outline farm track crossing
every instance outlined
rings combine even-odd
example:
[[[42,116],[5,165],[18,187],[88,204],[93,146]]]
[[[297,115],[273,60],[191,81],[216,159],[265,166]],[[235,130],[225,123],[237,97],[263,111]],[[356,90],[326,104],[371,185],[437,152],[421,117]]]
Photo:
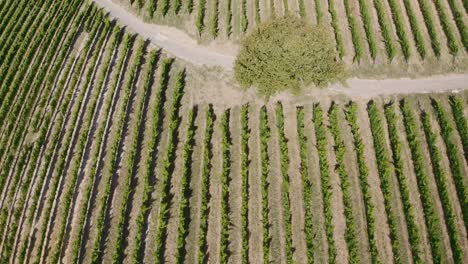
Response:
[[[205,263],[209,262],[276,263],[356,263],[365,262],[426,263],[435,262],[462,263],[468,256],[467,223],[467,142],[468,94],[464,75],[442,77],[435,87],[409,86],[403,94],[396,94],[410,80],[369,82],[361,87],[356,79],[347,94],[343,88],[333,87],[324,98],[274,96],[268,103],[261,99],[233,102],[227,106],[208,97],[200,99],[194,68],[164,49],[154,48],[148,36],[135,34],[94,3],[80,0],[19,2],[26,12],[17,12],[14,1],[0,1],[0,36],[1,125],[0,140],[0,263]],[[305,17],[321,15],[321,24],[333,19],[333,9],[350,14],[366,10],[346,7],[346,1],[309,10],[316,2],[259,1],[261,16],[272,11],[278,14],[299,12]],[[416,53],[417,41],[409,35],[418,30],[405,18],[410,4],[416,14],[416,2],[381,0],[381,9],[393,11],[381,24],[399,20],[402,24],[388,29],[405,28],[407,36],[398,35],[395,58],[406,56],[399,50],[406,38],[411,50],[409,60]],[[466,20],[460,1],[439,1],[447,14],[461,12],[461,22]],[[367,32],[361,28],[354,32],[343,33],[343,38],[367,47],[369,39],[355,35]],[[226,38],[225,2],[220,0],[218,38]],[[246,2],[245,18],[255,18],[254,3]],[[455,37],[460,39],[462,24],[449,20]],[[234,25],[241,26],[241,20],[231,1]],[[176,12],[176,2],[167,1],[167,15]],[[362,23],[346,17],[334,17],[349,24]],[[185,14],[186,2],[182,1],[178,14]],[[243,30],[232,27],[233,38]],[[466,52],[460,40],[458,53]],[[256,22],[248,20],[246,31]],[[440,92],[414,95],[410,92]],[[347,57],[355,48],[344,50]],[[423,42],[429,54],[430,43]],[[419,82],[425,86],[431,78]],[[211,25],[206,23],[205,35]]]

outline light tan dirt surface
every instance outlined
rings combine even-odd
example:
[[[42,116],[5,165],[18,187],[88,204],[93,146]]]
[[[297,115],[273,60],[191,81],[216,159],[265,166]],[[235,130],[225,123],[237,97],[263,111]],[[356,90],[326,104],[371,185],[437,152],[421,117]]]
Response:
[[[197,44],[196,40],[192,39],[185,33],[172,27],[155,25],[146,23],[119,5],[109,0],[94,0],[98,5],[104,8],[113,17],[117,18],[119,22],[126,26],[132,31],[139,33],[142,37],[150,39],[153,43],[163,48],[169,53],[181,59],[186,60],[195,64],[213,66],[220,66],[226,69],[232,68],[235,56],[235,50],[230,47],[215,46],[211,47],[205,47]]]

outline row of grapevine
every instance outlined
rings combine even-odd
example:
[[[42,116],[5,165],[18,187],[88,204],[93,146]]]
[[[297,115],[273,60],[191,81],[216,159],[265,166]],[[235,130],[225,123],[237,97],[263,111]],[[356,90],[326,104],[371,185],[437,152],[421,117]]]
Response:
[[[269,219],[269,203],[268,199],[269,187],[268,176],[270,171],[269,168],[270,159],[268,153],[268,146],[270,138],[270,130],[268,125],[268,121],[266,105],[260,109],[259,116],[259,131],[261,166],[261,186],[262,208],[262,216],[263,244],[262,246],[263,250],[263,259],[264,263],[269,263],[270,255],[270,249],[271,239],[269,231],[270,224]]]
[[[298,139],[300,150],[300,170],[303,188],[302,191],[305,217],[304,221],[305,229],[307,252],[307,258],[309,262],[312,262],[314,258],[314,235],[312,213],[311,207],[312,203],[312,183],[309,174],[308,153],[307,138],[305,134],[305,117],[304,108],[298,107],[296,110],[297,127]]]
[[[136,2],[137,8],[140,9],[142,8],[144,3],[143,4],[143,0],[136,0]],[[135,2],[134,0],[130,1],[133,2]]]
[[[1,212],[0,221],[2,224],[2,230],[5,230],[4,235],[2,232],[1,250],[6,250],[8,256],[11,249],[10,242],[11,234],[7,232],[10,227],[16,231],[17,226],[16,222],[11,224],[10,225],[12,214],[9,213],[13,209],[8,210],[7,207],[11,205],[9,203],[14,203],[17,199],[13,199],[12,195],[16,196],[18,192],[16,187],[6,188],[6,191],[2,197]],[[27,146],[21,153],[21,157],[18,162],[16,168],[13,165],[13,170],[16,169],[16,173],[14,176],[12,175],[9,177],[13,177],[15,182],[17,183],[19,179],[19,174],[27,164],[26,159],[31,158],[30,156],[26,157],[30,150],[32,146]],[[13,25],[18,26],[19,23],[16,24],[11,21],[7,24],[3,19],[1,25],[4,26],[8,25],[9,26]],[[3,12],[7,10],[8,5],[2,10],[2,15],[5,19],[5,12]],[[35,158],[38,152],[36,151],[32,153],[33,157],[32,158]],[[20,2],[19,5],[20,6],[24,5],[24,2]],[[18,216],[16,212],[14,216],[16,220]],[[14,6],[11,2],[9,6],[10,7]],[[18,19],[17,14],[13,18]],[[8,33],[11,33],[8,27],[7,28]],[[2,40],[4,35],[2,30]],[[14,10],[15,13],[20,10]],[[14,34],[8,34],[10,37]],[[10,16],[13,12],[9,12]],[[27,12],[20,12],[24,14]],[[5,199],[7,199],[5,206]],[[13,208],[14,204],[10,207]],[[8,9],[9,11],[13,11],[10,9]],[[6,198],[7,194],[8,192],[8,197]],[[3,251],[0,253],[4,254]],[[6,241],[8,243],[5,245]]]
[[[392,171],[389,154],[385,144],[385,137],[382,116],[375,102],[371,101],[368,105],[367,111],[369,116],[370,124],[373,140],[378,172],[380,177],[380,184],[384,199],[385,210],[387,215],[387,221],[390,231],[390,235],[394,262],[398,263],[401,262],[401,250],[399,240],[399,234],[397,224],[397,216],[395,212],[395,208],[392,207],[392,202],[394,198],[393,191],[391,187],[391,181]]]
[[[273,19],[276,17],[275,3],[274,0],[270,0],[268,1],[269,3],[269,14],[270,12],[269,16],[271,16],[268,18]]]
[[[50,90],[52,87],[52,83],[61,67],[69,48],[69,44],[74,41],[75,34],[77,29],[75,24],[72,34],[67,36],[67,41],[65,39],[65,29],[69,26],[68,21],[74,16],[74,12],[61,22],[61,27],[56,31],[64,34],[64,35],[57,33],[59,37],[55,38],[43,61],[43,67],[45,68],[38,72],[32,84],[28,84],[35,89],[29,89],[29,91],[34,91],[34,94],[27,94],[28,98],[26,100],[31,103],[26,104],[22,103],[18,104],[15,98],[15,119],[21,118],[21,115],[25,116],[26,118],[20,122],[15,122],[15,126],[13,128],[12,121],[8,121],[8,129],[11,135],[14,135],[11,143],[8,147],[9,149],[12,143],[14,148],[23,146],[25,138],[26,132],[30,130],[31,119],[29,117],[33,110],[36,119],[45,114],[43,111],[46,98],[50,99],[55,90]],[[65,46],[61,46],[65,49],[56,57],[55,51],[60,44],[64,44],[65,40]],[[50,71],[48,76],[42,71],[46,71],[46,67]],[[36,100],[30,100],[31,96]],[[34,131],[37,131],[37,128],[33,127]],[[22,132],[16,133],[17,129]],[[37,98],[41,96],[41,101]],[[7,118],[11,120],[11,115]],[[8,135],[3,139],[8,139]],[[39,106],[40,110],[36,111]],[[30,75],[30,79],[34,76]],[[18,107],[18,105],[22,105],[22,107]],[[2,135],[6,135],[3,132]]]
[[[72,244],[72,254],[71,258],[73,264],[79,262],[81,246],[83,239],[86,222],[88,218],[88,214],[90,211],[90,201],[95,189],[97,175],[99,166],[102,161],[103,151],[102,149],[107,141],[107,136],[109,129],[109,123],[115,107],[115,99],[117,94],[116,90],[117,82],[113,82],[108,91],[108,96],[106,99],[103,114],[106,121],[104,126],[101,126],[97,133],[96,152],[93,156],[91,169],[89,177],[89,183],[85,190],[84,198],[84,203],[80,212],[79,211],[78,230],[78,238],[75,239]],[[119,75],[129,47],[128,43],[130,38],[126,37],[123,41],[122,46],[122,52],[115,66],[116,74],[113,75],[114,79],[118,80]],[[119,27],[115,27],[114,30],[116,45],[120,45],[123,33]],[[111,72],[111,65],[106,62],[105,67]],[[98,85],[102,85],[103,78],[99,83]],[[118,49],[113,52],[117,53]]]
[[[415,12],[413,9],[411,0],[403,0],[404,6],[406,10],[406,14],[407,14],[411,29],[415,43],[416,48],[419,54],[422,59],[425,59],[426,55],[426,48],[425,44],[420,27],[417,20]]]
[[[447,11],[442,1],[443,0],[434,0],[435,8],[437,10],[438,16],[439,17],[442,28],[447,38],[448,46],[449,50],[452,55],[456,55],[459,51],[459,47],[457,43],[456,37],[453,29],[450,23],[450,19],[448,16]]]
[[[27,79],[24,81],[34,89],[26,89],[27,85],[21,88],[22,92],[15,100],[12,107],[8,113],[8,120],[4,125],[2,132],[2,145],[7,144],[7,151],[14,153],[10,148],[15,148],[23,144],[25,135],[29,128],[31,120],[25,117],[25,122],[14,122],[12,119],[13,114],[16,119],[29,116],[38,108],[39,98],[50,98],[47,94],[51,91],[45,88],[51,88],[51,86],[45,86],[44,84],[45,78],[48,72],[50,77],[54,76],[57,72],[60,66],[60,61],[54,69],[50,68],[55,61],[55,56],[56,50],[61,42],[60,35],[58,34],[49,45],[50,45],[46,54],[43,55],[43,61],[36,61],[33,65],[27,76],[23,77]],[[70,20],[73,16],[79,2],[75,2],[74,6],[75,10],[72,8],[69,16],[65,16],[65,19],[61,19],[62,15],[58,17],[53,26],[57,31],[63,33],[69,25]],[[4,143],[8,141],[9,135],[14,136],[10,144]],[[43,107],[44,101],[43,99],[39,107]],[[30,104],[23,104],[24,100],[30,102]],[[4,134],[6,130],[10,134]],[[60,28],[55,28],[57,27],[60,23]],[[55,34],[52,32],[48,34]],[[21,131],[18,133],[15,131]]]
[[[305,17],[306,15],[306,11],[305,4],[304,0],[299,0],[298,3],[299,9],[299,13],[301,17]]]
[[[42,183],[47,174],[52,173],[53,168],[50,168],[50,162],[48,166],[43,168],[39,178],[40,183],[39,187],[35,190],[35,194],[34,194],[36,198],[33,202],[31,206],[30,213],[28,216],[29,222],[28,224],[33,225],[33,216],[36,220],[39,216],[39,212],[35,210],[37,209],[38,201],[40,200],[39,196],[44,192]],[[62,133],[61,138],[65,137],[66,139],[64,145],[67,149],[70,144],[71,138],[71,132],[67,130],[67,134],[66,136],[63,130],[60,132]],[[97,27],[93,34],[93,36],[89,41],[85,47],[85,49],[89,50],[91,46],[96,40],[94,36],[97,31]],[[80,107],[73,110],[71,114],[73,122],[78,119],[78,112]],[[51,191],[53,194],[56,190],[56,184],[58,183],[58,179],[55,176],[52,180],[53,184],[52,185]],[[73,76],[77,78],[72,78],[72,90],[76,89],[76,84],[78,81],[78,76]],[[83,92],[79,94],[77,101],[79,106],[83,100],[84,94],[84,88]],[[25,239],[23,248],[27,248],[30,242],[29,239]],[[64,162],[61,158],[57,167],[64,167]],[[52,202],[50,198],[47,202],[48,206],[47,211],[49,211],[51,206],[48,205]],[[85,58],[83,56],[81,65],[84,65]],[[30,237],[34,236],[33,230],[29,236]],[[62,155],[65,160],[65,151]],[[86,57],[89,55],[87,50],[86,52]],[[55,154],[55,160],[59,157]]]
[[[468,122],[464,114],[464,104],[462,98],[458,96],[451,96],[449,99],[449,103],[450,103],[453,114],[454,119],[458,132],[462,142],[464,153],[465,158],[468,163]]]
[[[170,6],[170,1],[168,0],[162,0],[157,2],[157,6],[163,16],[165,16],[169,10]]]
[[[17,98],[19,98],[18,93],[25,96],[25,93],[30,89],[20,89],[20,86],[26,76],[32,76],[31,73],[27,75],[27,71],[30,65],[34,67],[40,67],[42,58],[45,55],[46,49],[42,49],[36,55],[36,52],[41,43],[49,44],[52,40],[54,36],[55,27],[49,29],[49,24],[53,22],[52,18],[48,18],[43,26],[38,30],[44,38],[37,37],[29,47],[26,43],[23,43],[18,52],[20,54],[27,50],[25,57],[21,61],[18,57],[14,57],[14,61],[6,60],[5,65],[9,63],[8,71],[5,71],[7,75],[2,84],[2,89],[0,98],[5,100],[1,101],[0,112],[0,123],[2,123],[2,128],[7,129],[6,124],[9,123],[11,127],[6,131],[11,131],[12,127],[16,122],[5,122],[5,119],[10,110],[19,108],[24,104],[15,104]],[[4,135],[1,144],[2,148],[9,147],[8,140],[8,135]],[[2,149],[0,156],[0,159],[4,157],[3,154],[8,153],[13,154],[13,152]],[[3,163],[0,167],[7,168],[9,163],[2,159]],[[13,57],[14,51],[10,49],[9,53]],[[8,157],[9,162],[12,162],[13,157]],[[3,184],[0,184],[0,190],[3,190]],[[56,4],[56,9],[58,9],[58,4]],[[61,20],[55,20],[56,22]]]
[[[106,171],[107,179],[101,176],[104,183],[103,194],[97,203],[101,205],[97,207],[98,217],[95,224],[96,236],[92,243],[92,252],[91,263],[98,263],[101,261],[104,236],[104,226],[107,220],[107,210],[108,212],[110,203],[109,198],[111,194],[111,186],[113,181],[113,177],[116,172],[115,168],[118,166],[117,162],[119,153],[125,138],[123,135],[125,125],[128,121],[127,113],[130,106],[129,103],[133,88],[133,79],[123,84],[122,93],[122,103],[118,111],[118,115],[115,121],[116,129],[113,139],[110,144],[110,149],[107,154],[110,162]],[[124,48],[128,47],[134,47],[134,37],[127,34],[124,37]],[[130,66],[130,72],[136,72],[136,68],[139,65],[134,61]],[[120,75],[114,80],[120,84],[123,80],[124,76]]]
[[[190,15],[193,11],[194,0],[187,0],[189,1],[185,1],[187,2],[187,8],[186,6],[187,10],[187,11]]]
[[[320,0],[314,0],[315,11],[316,13],[316,24],[321,25],[323,20],[323,16],[324,16],[321,5],[322,5]]]
[[[213,2],[213,6],[212,10],[213,13],[211,17],[211,25],[210,30],[211,34],[215,39],[218,35],[219,27],[218,23],[219,21],[219,0],[214,0]]]
[[[366,0],[359,0],[359,3],[360,15],[362,19],[363,26],[366,34],[366,37],[370,52],[371,58],[375,60],[376,57],[378,52],[376,40],[375,34],[374,36],[373,23],[371,17],[371,12]]]
[[[345,158],[346,150],[341,133],[339,110],[340,112],[338,104],[333,104],[329,111],[330,131],[333,137],[335,145],[334,148],[337,163],[335,169],[339,175],[341,188],[343,195],[344,213],[346,226],[345,239],[347,243],[349,255],[349,263],[359,263],[360,261],[356,227],[356,223],[353,211],[352,192],[348,175],[345,164]]]
[[[226,33],[229,37],[232,33],[232,0],[228,0],[226,4],[227,5],[226,16]]]
[[[27,12],[18,12],[22,9],[26,8],[26,10],[30,10],[32,5],[30,1],[21,0],[21,1],[14,3],[17,5],[13,5],[11,1],[1,1],[0,22],[0,36],[3,40],[6,32],[9,36],[11,32],[11,27],[15,26],[20,26],[20,23],[15,23],[15,21],[23,21],[26,17]],[[25,3],[29,3],[29,5],[25,7]],[[21,17],[17,17],[21,13]],[[1,46],[5,43],[0,43]]]
[[[407,227],[409,240],[413,261],[419,264],[422,260],[422,253],[419,248],[420,244],[420,230],[415,218],[413,205],[410,199],[410,193],[407,176],[403,165],[402,150],[402,142],[398,134],[397,118],[393,104],[392,103],[386,105],[384,111],[387,122],[390,144],[392,151],[392,155],[395,172],[398,182]]]
[[[15,181],[12,185],[8,185],[6,189],[9,193],[7,198],[5,198],[7,192],[4,193],[1,206],[6,210],[2,210],[0,218],[2,223],[2,228],[5,228],[5,223],[7,215],[11,218],[11,214],[5,208],[14,200],[13,195],[17,195],[18,191],[18,188],[22,187],[20,176],[27,165],[26,159],[31,159],[30,152],[28,151],[23,151],[21,155],[18,151],[16,155],[20,157],[16,165],[18,165],[11,170],[15,172],[15,176],[11,176],[9,177]],[[25,130],[29,130],[29,124],[31,120],[27,118],[21,118],[19,122],[15,122],[22,132],[23,133],[14,133],[13,136],[14,148],[20,149],[23,144],[26,132]],[[65,34],[63,37],[63,41],[67,42],[67,46],[65,46],[58,59],[56,66],[60,67],[65,57],[69,50],[69,44],[75,40],[77,27],[75,23],[72,27],[70,34],[69,33],[65,39]],[[48,78],[48,82],[56,76],[59,68],[56,68],[52,70]],[[38,148],[35,146],[35,150],[31,153],[33,160],[36,160],[38,156]],[[27,110],[26,111],[30,116],[32,103],[26,103],[28,104],[23,104]],[[34,115],[37,116],[43,111],[36,111]],[[40,139],[43,140],[44,133],[42,133]],[[30,149],[32,152],[32,144]],[[77,21],[82,19],[80,17]],[[41,74],[40,80],[43,76]],[[7,199],[5,206],[5,199]],[[52,85],[48,85],[49,88]],[[19,214],[15,215],[19,217]]]
[[[439,57],[441,54],[441,50],[438,33],[433,20],[434,16],[432,13],[428,0],[418,0],[419,6],[424,19],[425,25],[429,35],[431,43],[432,48],[436,57]]]
[[[332,25],[335,38],[336,46],[338,53],[339,57],[342,58],[345,56],[345,49],[343,41],[343,37],[341,31],[338,19],[338,15],[335,7],[334,0],[328,0],[328,10],[331,16],[331,25]]]
[[[48,47],[42,46],[43,53],[38,53],[43,55],[36,56],[34,63],[24,77],[23,83],[31,84],[36,89],[21,89],[20,93],[15,98],[10,109],[2,109],[2,114],[6,113],[7,121],[13,114],[15,117],[19,117],[25,112],[24,104],[17,102],[34,101],[38,100],[38,93],[41,94],[43,90],[40,90],[41,85],[36,85],[41,83],[50,69],[48,69],[51,62],[56,53],[56,50],[61,42],[61,37],[69,25],[68,23],[76,14],[76,10],[82,4],[79,2],[75,2],[68,6],[67,5],[67,10],[61,13],[59,13],[48,30],[45,40],[51,42],[44,42],[43,45],[47,45]],[[3,137],[5,131],[14,131],[12,127],[14,122],[7,122],[3,126],[2,135]],[[28,111],[26,115],[29,116]]]
[[[78,157],[71,166],[72,169],[68,176],[69,177],[67,181],[71,183],[64,192],[64,196],[60,204],[64,206],[63,208],[64,213],[61,214],[61,226],[59,230],[59,234],[57,240],[57,246],[52,248],[50,253],[52,257],[52,262],[58,262],[61,256],[62,243],[65,235],[69,219],[70,211],[73,207],[73,197],[77,190],[76,186],[78,185],[80,168],[83,166],[83,160],[85,149],[93,135],[91,130],[93,121],[96,120],[99,113],[99,108],[96,109],[99,100],[103,97],[104,91],[102,87],[102,83],[108,71],[107,66],[100,68],[99,73],[91,72],[86,76],[86,85],[93,86],[91,80],[94,79],[94,74],[98,79],[97,85],[96,94],[91,100],[88,107],[89,115],[82,121],[84,126],[83,131],[80,132],[80,136],[78,140],[78,150],[74,153]],[[117,36],[118,32],[115,32],[112,36],[111,42],[109,46],[113,51],[117,42]],[[109,54],[105,60],[104,65],[109,65],[112,58],[113,57]],[[101,59],[97,58],[91,62],[91,66],[95,65]],[[106,32],[110,32],[107,24],[103,30]],[[106,47],[105,43],[103,47]]]
[[[146,6],[145,10],[146,16],[150,17],[148,18],[153,18],[154,14],[154,13],[156,10],[156,0],[148,0]]]
[[[68,87],[67,91],[63,99],[60,112],[56,112],[53,117],[47,116],[48,120],[57,127],[54,132],[48,131],[45,139],[50,141],[46,149],[42,148],[39,161],[44,163],[43,168],[36,167],[33,173],[34,179],[31,184],[37,183],[29,188],[27,201],[31,201],[31,204],[23,209],[21,215],[22,222],[19,226],[23,226],[27,219],[27,225],[26,230],[32,226],[39,213],[37,210],[40,200],[44,192],[44,183],[47,177],[52,171],[51,164],[55,163],[58,157],[58,148],[59,144],[64,144],[66,147],[70,141],[66,139],[64,143],[61,143],[65,135],[66,120],[74,119],[75,113],[73,109],[76,102],[79,103],[80,99],[76,100],[72,100],[73,96],[81,97],[76,88],[77,83],[84,71],[84,67],[88,59],[90,50],[95,41],[96,31],[92,31],[81,53],[76,59],[72,60],[73,64],[70,69],[65,70],[71,74],[60,81],[58,86],[63,87]],[[26,258],[27,251],[29,243],[29,238],[25,238],[20,250],[20,259]],[[94,19],[94,15],[92,15],[85,21]]]
[[[242,9],[241,26],[242,32],[246,32],[249,25],[249,23],[247,15],[247,0],[242,0],[242,6],[241,4]]]
[[[458,29],[459,33],[461,37],[462,43],[465,49],[465,51],[468,51],[468,31],[466,25],[464,21],[463,14],[459,9],[457,1],[452,0],[448,0],[449,5],[452,12],[453,18]]]
[[[229,238],[229,214],[230,210],[229,205],[229,189],[231,166],[231,155],[230,146],[232,145],[231,141],[231,137],[229,128],[230,118],[230,110],[228,109],[223,114],[220,121],[222,142],[221,143],[222,169],[220,178],[221,186],[221,208],[220,213],[221,217],[221,230],[219,246],[220,246],[220,263],[228,263],[229,251],[228,252]]]
[[[39,2],[28,15],[28,12],[23,12],[19,11],[23,8],[31,9],[31,6],[24,6],[26,1],[21,1],[16,8],[11,8],[15,5],[10,4],[10,8],[7,14],[3,13],[1,14],[3,19],[0,26],[2,31],[0,35],[1,39],[5,41],[0,42],[0,62],[4,63],[3,59],[7,52],[6,48],[10,48],[15,40],[24,38],[24,37],[27,32],[27,30],[35,20],[35,16],[40,18],[39,12],[42,6],[40,5],[45,3]]]
[[[214,118],[215,118],[213,110],[212,105],[208,105],[206,112],[206,119],[205,130],[204,134],[205,136],[203,144],[203,163],[202,172],[201,199],[200,209],[199,213],[200,217],[200,222],[198,238],[198,263],[206,263],[207,258],[206,254],[207,250],[207,241],[208,219],[208,209],[210,197],[209,191],[210,185],[210,175],[212,166],[211,161],[213,155],[212,150],[212,142],[211,142],[213,135]]]
[[[113,252],[112,262],[115,263],[121,262],[123,251],[124,229],[126,225],[128,202],[131,190],[132,178],[136,170],[137,162],[136,153],[141,147],[141,142],[139,139],[143,133],[142,118],[149,87],[148,82],[146,84],[143,88],[143,95],[138,105],[135,106],[136,111],[135,116],[136,121],[130,129],[131,133],[131,139],[126,158],[127,164],[126,169],[123,173],[126,177],[120,177],[119,181],[123,187],[123,189],[119,195],[121,198],[121,203],[116,211],[116,217],[118,215],[116,243]],[[144,57],[145,44],[143,40],[139,40],[135,52],[135,63],[127,74],[128,79],[125,85],[131,87],[136,86],[136,81],[141,70]],[[156,57],[154,52],[150,59],[149,63],[154,65]],[[152,66],[150,66],[149,70],[145,77],[146,80],[150,79]]]
[[[437,263],[441,261],[443,253],[440,220],[436,212],[432,194],[428,184],[429,179],[424,161],[420,138],[420,135],[417,131],[418,127],[410,104],[406,100],[400,103],[408,142],[410,147],[414,170],[416,176],[417,184],[419,189],[420,197],[423,207],[428,234],[429,243],[430,243],[433,260]]]
[[[156,232],[156,252],[155,261],[158,263],[164,263],[165,242],[167,235],[167,223],[169,219],[169,210],[171,202],[170,189],[171,178],[174,168],[174,164],[176,155],[175,154],[177,147],[177,134],[180,123],[179,110],[182,97],[184,93],[185,77],[185,71],[183,70],[178,72],[175,78],[175,86],[172,95],[172,100],[168,117],[169,122],[168,137],[168,144],[163,162],[163,167],[161,172],[159,181],[161,185],[160,194],[160,202],[158,216],[158,224]]]
[[[344,0],[344,5],[347,19],[351,33],[352,40],[354,48],[354,60],[359,62],[361,59],[363,55],[363,50],[361,38],[358,27],[358,24],[356,18],[352,12],[352,9],[350,5],[350,0]]]
[[[283,0],[284,9],[284,13],[285,15],[289,15],[289,11],[288,0]]]
[[[283,106],[279,101],[276,105],[276,124],[278,132],[279,150],[281,168],[282,180],[282,202],[285,234],[286,246],[286,259],[288,263],[293,262],[293,258],[294,248],[292,238],[292,222],[291,203],[289,194],[290,194],[289,164],[288,140],[286,137],[284,129],[284,125]]]
[[[1,43],[0,56],[0,62],[5,63],[11,61],[11,49],[15,47],[18,52],[18,47],[20,47],[20,43],[16,43],[15,40],[25,39],[26,35],[30,40],[33,36],[31,32],[27,31],[30,29],[34,22],[40,21],[45,14],[45,12],[41,12],[42,4],[46,5],[49,3],[43,2],[39,2],[37,6],[32,10],[30,14],[35,16],[40,20],[35,20],[34,16],[28,16],[26,12],[20,12],[19,8],[17,9],[13,9],[13,12],[9,12],[9,16],[4,17],[10,20],[7,22],[3,21],[3,25],[7,25],[3,32],[1,36],[5,41]],[[39,28],[40,23],[36,23],[35,28]],[[17,6],[24,8],[21,3]],[[7,72],[2,72],[2,76],[4,76],[3,74]],[[9,60],[5,59],[9,56]],[[3,70],[8,69],[3,67]],[[15,23],[16,21],[21,23]]]
[[[249,174],[249,166],[250,162],[249,157],[250,152],[248,143],[250,136],[250,131],[248,126],[249,116],[249,105],[242,105],[240,114],[241,136],[241,151],[240,156],[241,162],[241,170],[240,174],[242,185],[241,184],[242,193],[241,217],[242,249],[242,255],[241,259],[243,264],[249,263],[249,239],[250,235],[249,230],[249,221],[248,217],[249,213],[249,195],[250,187],[248,182]]]
[[[153,107],[150,111],[153,120],[151,123],[151,133],[150,142],[148,145],[148,149],[147,158],[144,163],[143,178],[143,193],[142,204],[137,219],[137,229],[134,237],[135,245],[134,250],[132,253],[132,260],[134,263],[138,261],[142,255],[143,239],[143,234],[146,227],[147,229],[148,219],[148,215],[150,207],[149,203],[151,199],[151,194],[153,190],[152,181],[153,183],[153,173],[152,169],[155,157],[155,151],[158,144],[158,139],[160,136],[160,132],[162,125],[162,118],[163,109],[167,87],[168,86],[169,74],[173,60],[171,59],[164,59],[161,63],[161,70],[159,80],[158,89],[156,93],[154,101],[152,103]]]
[[[375,206],[372,197],[369,182],[369,169],[367,165],[364,151],[365,147],[360,131],[357,119],[358,112],[357,103],[350,103],[345,110],[345,116],[349,126],[350,126],[358,166],[360,185],[364,203],[365,209],[367,228],[367,237],[369,245],[372,263],[380,263],[379,253],[377,247],[376,237]]]
[[[106,28],[99,26],[99,31],[97,44],[91,59],[88,63],[92,66],[87,69],[83,85],[85,92],[83,95],[76,117],[73,130],[70,134],[70,146],[62,152],[59,169],[54,172],[56,179],[53,190],[52,195],[49,196],[48,203],[44,219],[42,225],[38,247],[39,249],[36,253],[36,261],[40,261],[44,258],[42,252],[46,256],[49,252],[47,248],[52,226],[55,220],[60,194],[65,186],[65,182],[69,181],[74,182],[74,180],[67,177],[76,177],[77,172],[68,173],[69,168],[75,169],[80,164],[69,164],[68,161],[75,151],[78,153],[82,152],[85,146],[88,127],[92,120],[86,113],[90,113],[92,116],[93,105],[100,92],[93,92],[92,85],[90,85],[91,80],[95,73],[97,63],[104,49],[108,33]],[[68,195],[70,196],[73,190],[70,190]]]
[[[394,23],[396,31],[399,41],[403,55],[406,61],[410,58],[411,54],[410,46],[408,38],[406,34],[405,24],[403,16],[402,11],[397,0],[389,0],[389,3]]]
[[[182,7],[182,1],[180,0],[175,0],[174,7],[173,9],[175,14],[177,15],[177,13],[178,15]]]
[[[196,132],[195,121],[197,113],[197,108],[195,107],[188,112],[188,126],[186,132],[186,139],[183,151],[183,164],[181,180],[180,199],[178,211],[178,218],[179,220],[177,232],[177,249],[175,258],[177,263],[184,263],[186,256],[186,241],[189,231],[189,225],[191,217],[190,214],[190,198],[191,192],[190,187],[190,183],[192,175],[193,149],[195,142],[194,138]],[[134,260],[138,262],[138,259]]]
[[[385,3],[381,0],[375,0],[374,2],[374,6],[376,10],[377,14],[378,21],[382,35],[383,40],[388,59],[389,59],[391,62],[396,55],[396,50],[394,42],[392,35],[392,31],[390,23],[387,16],[384,4]]]
[[[203,30],[205,26],[204,22],[205,16],[206,0],[200,0],[198,4],[198,9],[196,17],[196,24],[197,30],[199,35],[201,35]]]
[[[316,104],[315,103],[313,111],[313,121],[315,130],[316,144],[319,160],[319,166],[321,182],[322,197],[325,222],[325,231],[328,244],[328,259],[329,263],[336,263],[337,251],[333,237],[334,229],[331,204],[332,194],[332,190],[330,181],[329,162],[327,156],[328,138],[327,140],[326,126],[324,123],[323,111],[320,105]]]
[[[449,121],[448,115],[442,105],[439,101],[434,99],[432,102],[434,110],[436,113],[437,117],[441,130],[441,134],[445,144],[446,148],[446,154],[448,158],[450,164],[450,168],[455,185],[460,205],[463,215],[465,227],[468,227],[468,193],[466,187],[463,166],[463,162],[459,156],[460,151],[457,144],[454,141],[454,129],[452,125]]]
[[[437,144],[437,137],[433,130],[429,114],[427,112],[423,112],[421,116],[424,132],[429,150],[431,161],[436,183],[445,217],[445,221],[449,235],[453,256],[455,263],[463,263],[463,252],[459,240],[459,235],[456,217],[450,196],[450,191],[448,187],[448,181],[444,170],[441,163],[441,156]]]
[[[261,21],[260,10],[260,0],[254,0],[255,4],[255,20],[258,25]]]
[[[51,6],[50,15],[43,19],[43,23],[37,23],[31,26],[36,30],[29,30],[23,42],[19,41],[10,45],[3,64],[0,67],[1,90],[0,93],[0,121],[3,125],[7,113],[12,109],[12,105],[19,92],[26,92],[19,88],[31,64],[39,64],[46,49],[44,48],[39,49],[43,43],[49,43],[52,39],[55,28],[51,28],[51,25],[61,5],[57,3]],[[17,54],[23,54],[21,59],[15,55]]]

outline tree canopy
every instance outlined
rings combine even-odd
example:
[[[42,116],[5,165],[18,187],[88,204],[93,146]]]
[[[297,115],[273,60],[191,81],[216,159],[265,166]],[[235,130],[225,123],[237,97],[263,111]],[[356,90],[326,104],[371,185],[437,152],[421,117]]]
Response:
[[[304,20],[289,16],[270,21],[260,25],[257,29],[242,40],[241,48],[235,63],[235,76],[243,88],[256,87],[261,95],[270,96],[278,92],[290,89],[296,91],[305,86],[314,85],[318,87],[323,87],[340,79],[344,73],[344,64],[338,61],[335,46],[329,32],[321,27],[307,24]]]

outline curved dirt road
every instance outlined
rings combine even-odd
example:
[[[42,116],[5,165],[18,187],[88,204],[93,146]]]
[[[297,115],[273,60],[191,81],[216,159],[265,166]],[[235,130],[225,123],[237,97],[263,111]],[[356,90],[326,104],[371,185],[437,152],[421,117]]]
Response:
[[[92,0],[105,10],[109,12],[110,16],[116,18],[122,25],[127,26],[130,30],[139,34],[145,38],[149,39],[155,44],[161,47],[170,54],[176,57],[197,65],[217,66],[222,68],[227,71],[232,71],[233,66],[236,54],[236,50],[219,47],[215,45],[208,47],[200,45],[192,38],[182,31],[172,27],[158,25],[146,23],[141,19],[137,17],[120,5],[109,0]],[[347,81],[347,88],[340,85],[334,85],[328,88],[328,92],[345,94],[350,96],[367,97],[371,97],[379,95],[398,94],[421,93],[427,93],[463,90],[468,88],[468,74],[449,74],[423,78],[413,79],[408,78],[379,80],[363,79],[352,78]]]
[[[110,16],[116,18],[122,25],[127,26],[130,31],[138,33],[143,37],[151,40],[155,44],[176,57],[187,61],[197,65],[219,66],[231,72],[235,59],[235,50],[229,51],[233,54],[226,54],[226,48],[221,52],[221,48],[211,47],[207,47],[197,44],[197,41],[193,39],[184,32],[173,27],[145,23],[142,19],[137,17],[120,5],[109,0],[95,0],[93,1],[105,10],[109,12]]]

